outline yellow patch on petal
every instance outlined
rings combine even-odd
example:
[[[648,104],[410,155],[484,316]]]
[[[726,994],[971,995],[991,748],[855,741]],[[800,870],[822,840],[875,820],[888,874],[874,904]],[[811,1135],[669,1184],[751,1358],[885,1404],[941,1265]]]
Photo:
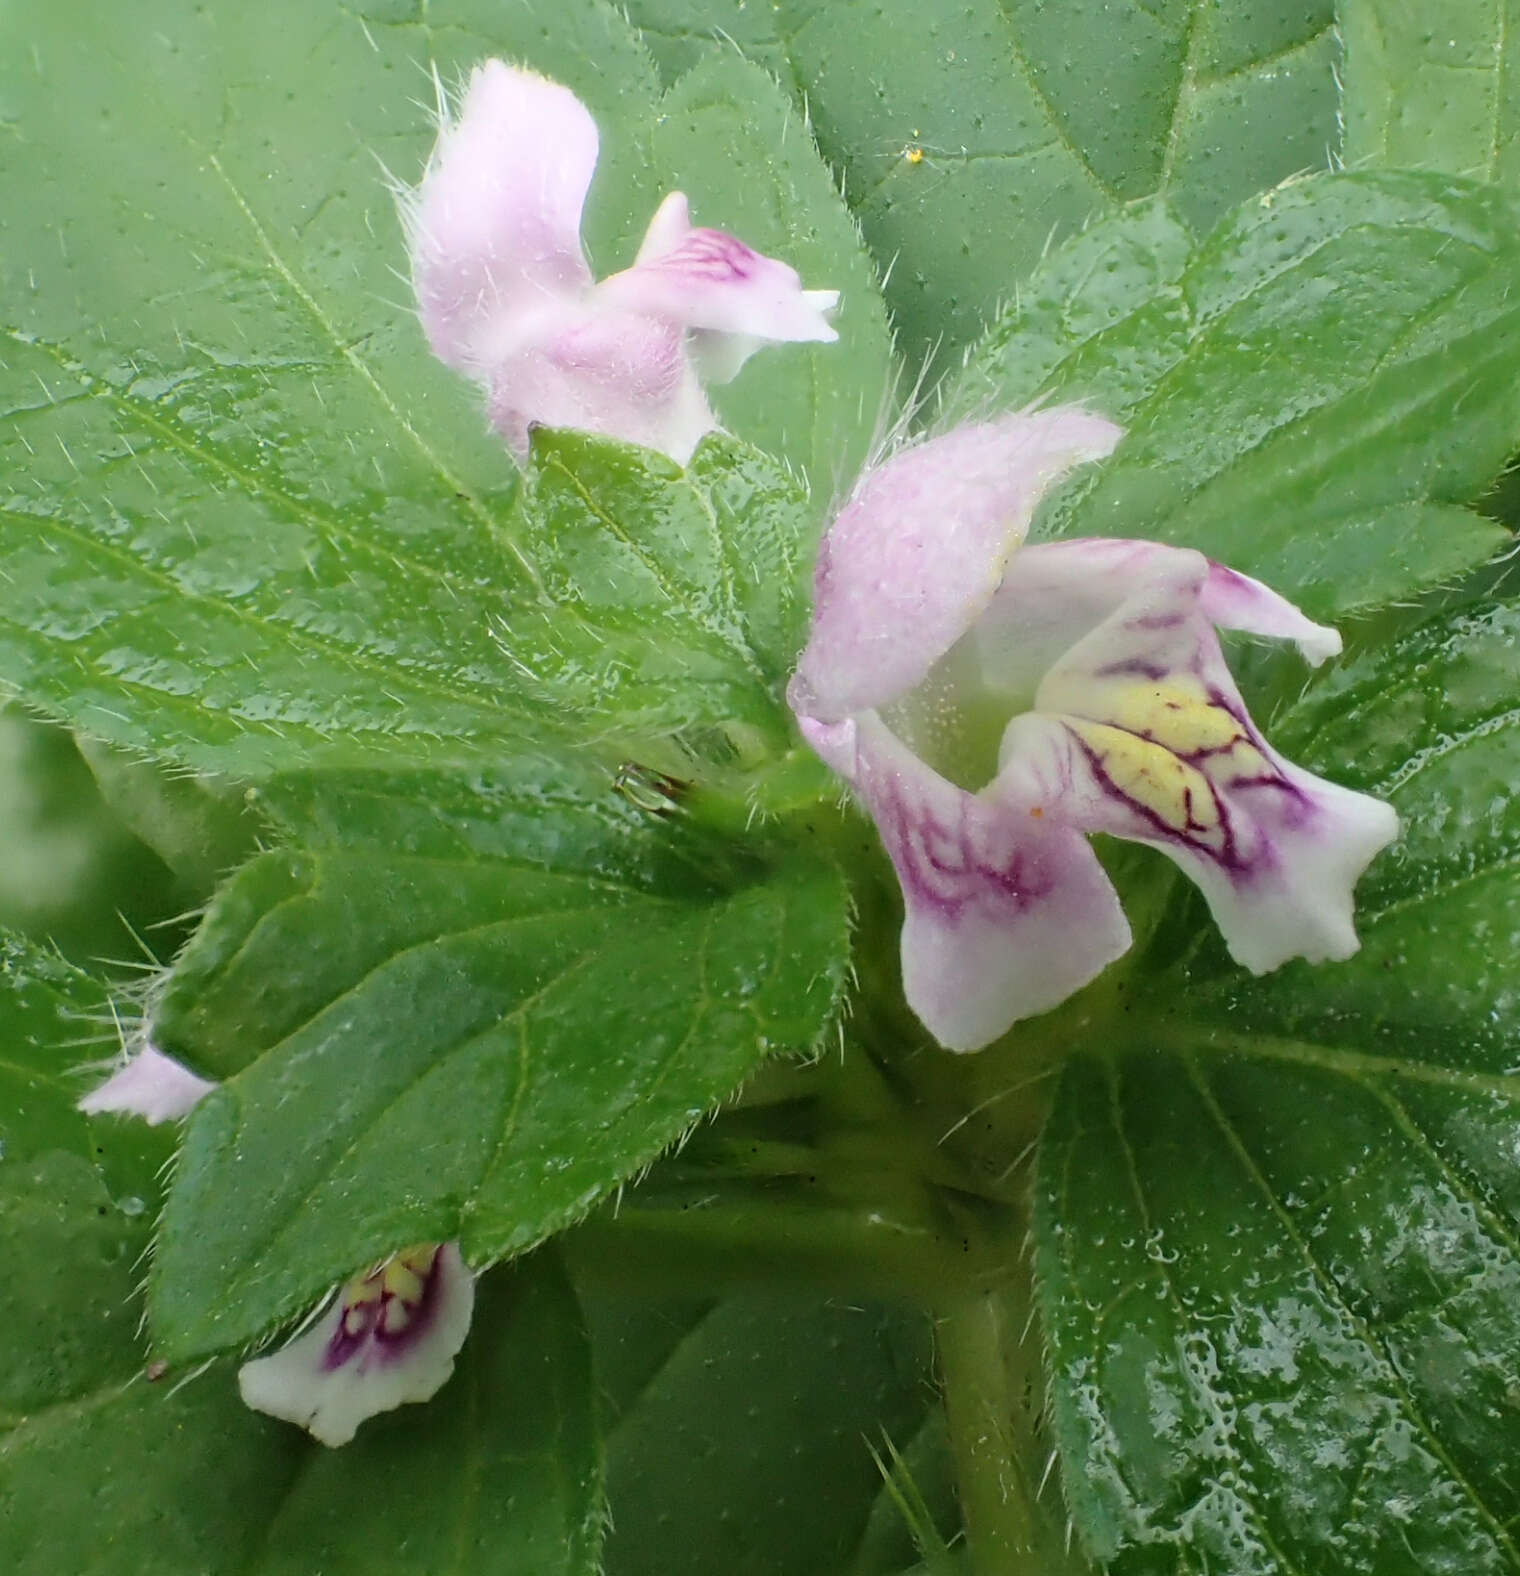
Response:
[[[1212,703],[1204,684],[1191,674],[1178,674],[1161,681],[1104,682],[1093,686],[1093,705],[1083,708],[1091,717],[1165,746],[1172,753],[1189,756],[1224,750],[1239,741],[1250,744],[1237,719],[1225,709]]]
[[[354,1277],[345,1285],[341,1294],[345,1327],[352,1334],[357,1334],[364,1321],[363,1309],[383,1300],[388,1304],[384,1317],[386,1328],[393,1333],[409,1322],[412,1310],[421,1302],[437,1251],[437,1244],[419,1244],[401,1251],[374,1267]]]
[[[1153,815],[1163,826],[1217,852],[1223,849],[1227,834],[1217,793],[1243,779],[1271,776],[1275,771],[1235,714],[1214,701],[1206,685],[1196,675],[1184,671],[1159,680],[1103,679],[1084,684],[1080,699],[1082,715],[1063,714],[1062,720],[1088,747],[1115,791]]]
[[[1271,776],[1276,772],[1233,712],[1214,701],[1207,687],[1195,674],[1178,673],[1161,680],[1102,680],[1083,685],[1080,718],[1085,724],[1106,725],[1137,736],[1140,743],[1158,745],[1219,787],[1226,788],[1243,778]]]
[[[381,1276],[384,1290],[406,1302],[414,1303],[420,1300],[423,1292],[427,1265],[415,1265],[408,1261],[408,1255],[398,1255],[385,1265]],[[429,1250],[429,1264],[431,1260],[431,1250]]]
[[[383,1294],[379,1278],[371,1272],[366,1272],[350,1281],[343,1291],[344,1304],[351,1307],[364,1304],[378,1300]]]
[[[1204,774],[1159,743],[1119,727],[1064,716],[1063,723],[1089,747],[1104,775],[1119,794],[1150,812],[1167,828],[1219,852],[1225,841],[1218,802],[1213,789]]]

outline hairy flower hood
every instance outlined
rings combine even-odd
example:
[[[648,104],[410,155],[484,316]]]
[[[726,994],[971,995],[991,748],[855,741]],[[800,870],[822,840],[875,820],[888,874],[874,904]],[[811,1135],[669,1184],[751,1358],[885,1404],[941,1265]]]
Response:
[[[838,302],[834,291],[804,291],[796,271],[722,231],[692,227],[686,197],[672,192],[654,213],[633,267],[596,283],[581,247],[581,218],[600,150],[597,127],[586,107],[566,88],[527,70],[491,59],[472,72],[455,121],[445,120],[420,187],[403,202],[421,324],[436,355],[485,386],[491,422],[520,457],[526,456],[531,428],[540,424],[583,428],[661,449],[683,464],[702,435],[717,425],[700,380],[727,381],[763,342],[836,340],[825,314]]]
[[[1076,406],[969,424],[902,451],[865,474],[827,533],[816,565],[814,626],[788,693],[805,738],[850,784],[878,826],[904,891],[902,960],[907,1001],[946,1048],[976,1050],[1023,1018],[1054,1007],[1128,949],[1132,938],[1116,894],[1086,838],[1096,831],[1156,846],[1200,886],[1234,959],[1260,973],[1299,955],[1313,961],[1348,957],[1357,947],[1351,900],[1356,878],[1399,828],[1390,807],[1303,772],[1273,751],[1250,718],[1224,661],[1215,626],[1294,641],[1313,665],[1340,651],[1340,639],[1259,583],[1188,550],[1142,541],[1091,539],[1022,545],[1040,496],[1075,466],[1107,456],[1121,429]]]
[[[147,1042],[134,1049],[106,1080],[78,1100],[78,1109],[85,1114],[115,1113],[140,1117],[152,1126],[185,1117],[214,1086]]]

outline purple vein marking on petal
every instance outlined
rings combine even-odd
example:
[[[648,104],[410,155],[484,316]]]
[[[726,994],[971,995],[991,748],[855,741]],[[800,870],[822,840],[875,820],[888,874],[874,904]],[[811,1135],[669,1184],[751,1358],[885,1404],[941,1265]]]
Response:
[[[1152,682],[1162,682],[1173,672],[1171,665],[1158,661],[1150,661],[1143,658],[1129,657],[1107,663],[1094,670],[1094,676],[1099,678],[1120,677],[1140,677]]]
[[[885,788],[876,799],[874,814],[907,895],[919,904],[933,908],[951,923],[979,900],[1018,915],[1050,894],[1054,881],[1037,856],[1009,841],[1004,858],[990,857],[977,850],[979,803],[967,794],[960,803],[960,826],[947,826],[924,805],[912,805],[899,788]]]
[[[1137,630],[1152,631],[1162,631],[1180,627],[1191,617],[1190,613],[1176,610],[1169,612],[1139,615],[1126,621],[1126,627]]]
[[[696,277],[723,282],[746,279],[754,274],[759,255],[744,242],[725,232],[712,229],[692,229],[675,250],[656,261]]]
[[[347,1364],[370,1347],[375,1360],[387,1363],[400,1360],[410,1346],[423,1336],[436,1314],[442,1280],[439,1262],[443,1247],[434,1248],[427,1269],[419,1275],[423,1285],[417,1301],[410,1301],[383,1283],[386,1267],[375,1270],[358,1282],[362,1289],[379,1280],[382,1285],[378,1296],[360,1301],[350,1299],[351,1281],[340,1293],[344,1306],[323,1358],[324,1371],[331,1372]],[[404,1312],[406,1321],[398,1328],[393,1328],[395,1317]]]
[[[1105,767],[1102,754],[1068,726],[1066,731],[1086,761],[1097,783],[1105,794],[1121,803],[1154,829],[1158,839],[1182,845],[1220,865],[1234,879],[1242,879],[1255,873],[1253,864],[1241,856],[1229,806],[1212,783],[1208,783],[1219,817],[1218,830],[1223,839],[1223,847],[1215,849],[1188,832],[1202,834],[1214,830],[1195,820],[1192,789],[1184,789],[1184,805],[1187,816],[1186,826],[1179,830],[1145,803],[1133,797],[1118,785]]]

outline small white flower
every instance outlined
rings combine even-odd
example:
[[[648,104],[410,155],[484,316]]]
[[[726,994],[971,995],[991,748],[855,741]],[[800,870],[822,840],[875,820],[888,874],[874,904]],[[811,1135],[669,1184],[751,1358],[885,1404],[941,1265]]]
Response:
[[[474,1277],[453,1243],[421,1245],[402,1251],[346,1283],[317,1322],[272,1355],[244,1364],[238,1375],[242,1400],[252,1408],[297,1424],[328,1446],[347,1444],[365,1418],[404,1404],[428,1400],[448,1379],[469,1328],[474,1305]]]

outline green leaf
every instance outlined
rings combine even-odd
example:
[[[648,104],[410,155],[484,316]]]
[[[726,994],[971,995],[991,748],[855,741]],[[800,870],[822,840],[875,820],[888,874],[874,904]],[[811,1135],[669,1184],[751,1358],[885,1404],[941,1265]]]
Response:
[[[254,1542],[262,1517],[276,1504],[294,1460],[273,1426],[214,1396],[210,1382],[173,1395],[143,1380],[138,1275],[158,1197],[155,1175],[169,1151],[163,1135],[116,1120],[88,1122],[73,1106],[88,1084],[71,1074],[81,1060],[115,1048],[102,987],[84,975],[22,943],[7,938],[0,945],[0,1232],[8,1256],[0,1307],[6,1330],[6,1362],[0,1366],[0,1565],[45,1576],[154,1569],[187,1575]]]
[[[159,928],[191,902],[153,851],[143,846],[100,794],[74,740],[63,730],[43,723],[16,707],[0,707],[0,846],[7,852],[0,870],[0,924],[46,941],[81,964],[106,960],[140,967],[151,943],[171,956],[175,940]]]
[[[1066,1072],[1039,1158],[1037,1237],[1058,1427],[1074,1514],[1095,1557],[1118,1573],[1180,1568],[1272,1572],[1514,1571],[1520,1488],[1510,1469],[1520,1449],[1514,1375],[1520,1344],[1520,1080],[1515,1076],[1520,1010],[1512,961],[1520,936],[1520,712],[1520,608],[1502,603],[1435,620],[1336,672],[1280,721],[1277,742],[1342,781],[1392,800],[1406,835],[1362,883],[1358,919],[1364,947],[1351,962],[1246,979],[1209,937],[1151,985],[1125,1018],[1130,1049],[1120,1058],[1079,1057]]]
[[[1194,237],[1165,202],[1136,202],[1095,223],[1045,256],[1023,284],[1016,298],[969,351],[964,369],[941,396],[948,416],[963,419],[985,408],[1022,407],[1045,393],[1102,399],[1102,408],[1119,415],[1144,400],[1156,381],[1184,355],[1189,321],[1181,284],[1195,252]]]
[[[310,1449],[291,1431],[240,1407],[230,1369],[220,1365],[181,1389],[172,1378],[149,1384],[141,1369],[121,1364],[101,1383],[78,1389],[64,1387],[0,1431],[0,1555],[11,1569],[43,1576],[136,1576],[147,1569],[166,1576],[199,1576],[210,1570],[263,1568],[251,1563]],[[119,1279],[104,1285],[123,1324],[135,1324],[135,1310],[126,1304],[131,1286]],[[71,1311],[86,1320],[79,1334],[93,1341],[100,1327],[88,1305],[73,1311],[66,1304],[51,1311],[52,1322],[64,1322]],[[80,1277],[98,1273],[96,1267],[75,1256],[69,1266]]]
[[[595,0],[557,9],[552,27],[531,12],[444,0],[425,15],[287,6],[255,18],[155,0],[150,13],[104,17],[82,61],[83,33],[62,14],[36,14],[6,56],[7,101],[28,152],[0,187],[4,357],[0,367],[0,566],[8,591],[0,628],[0,681],[105,742],[234,776],[255,777],[313,762],[484,760],[566,729],[565,698],[537,682],[535,644],[564,645],[597,670],[658,655],[657,642],[598,649],[581,617],[588,588],[570,585],[568,610],[549,607],[542,585],[562,581],[569,542],[540,569],[543,528],[513,506],[517,473],[501,442],[485,432],[476,389],[432,361],[395,277],[405,252],[381,161],[403,179],[419,173],[434,128],[415,98],[434,70],[448,81],[489,53],[523,56],[582,91],[598,118],[606,153],[590,198],[589,244],[605,268],[626,261],[675,165],[690,171],[707,218],[728,221],[736,158],[746,176],[732,221],[846,291],[843,346],[772,350],[772,369],[751,386],[742,373],[729,409],[827,480],[853,463],[875,423],[891,361],[883,314],[855,231],[805,133],[763,74],[737,65],[706,70],[658,105],[651,65],[625,21]],[[788,497],[798,534],[812,529],[810,513],[778,465],[764,487]],[[734,696],[737,709],[777,716],[779,697]],[[707,715],[725,702],[716,692],[666,709]],[[660,507],[665,494],[631,483],[630,509]],[[763,484],[755,455],[732,466]],[[707,669],[735,661],[720,639]]]
[[[1158,193],[1171,195],[1193,225],[1206,225],[1235,201],[1302,169],[1325,168],[1339,142],[1331,0],[1294,0],[1246,8],[1173,0],[1157,5],[1078,0],[1056,5],[1034,0],[937,0],[911,7],[884,7],[861,0],[789,0],[763,8],[735,0],[634,0],[628,10],[668,74],[736,45],[792,86],[881,266],[895,326],[909,355],[966,343],[1040,257],[1053,232],[1066,236],[1119,202]]]
[[[99,983],[21,941],[0,937],[0,1227],[8,1258],[0,1305],[8,1337],[0,1378],[0,1567],[33,1576],[191,1576],[234,1568],[260,1576],[324,1569],[335,1576],[387,1566],[402,1548],[423,1569],[442,1569],[461,1549],[484,1550],[546,1576],[592,1576],[598,1569],[602,1487],[587,1338],[574,1295],[555,1257],[541,1254],[482,1283],[471,1336],[452,1379],[434,1402],[367,1423],[355,1442],[335,1452],[242,1407],[230,1365],[216,1364],[197,1376],[146,1369],[140,1330],[140,1274],[169,1145],[167,1135],[128,1118],[84,1119],[73,1104],[86,1083],[74,1074],[82,1057],[114,1047],[116,1033]],[[478,1492],[482,1463],[488,1461],[492,1492]]]
[[[793,731],[782,693],[803,636],[802,576],[813,530],[807,497],[779,462],[737,440],[716,434],[702,441],[687,470],[651,451],[571,432],[539,431],[533,442],[533,465],[519,499],[514,525],[539,562],[548,591],[576,622],[546,627],[544,643],[523,658],[546,698],[580,707],[601,731],[618,731],[638,738],[699,726],[731,724],[768,736],[776,750],[785,750]]]
[[[711,390],[724,423],[752,441],[801,465],[823,502],[851,481],[887,414],[894,369],[891,340],[877,277],[856,225],[812,140],[809,124],[769,73],[727,53],[707,59],[676,83],[662,100],[651,130],[652,163],[691,198],[695,222],[720,225],[756,248],[791,263],[809,288],[837,289],[842,297],[832,320],[841,337],[835,346],[764,348],[734,383]]]
[[[608,1442],[608,1576],[791,1576],[800,1571],[895,1576],[916,1562],[896,1512],[875,1512],[882,1479],[871,1449],[885,1435],[907,1443],[939,1409],[934,1403],[928,1322],[923,1315],[867,1304],[822,1303],[805,1295],[770,1292],[695,1305],[642,1304],[603,1295],[586,1299],[600,1369],[612,1379]],[[942,1467],[932,1449],[920,1453],[925,1470]]]
[[[1106,222],[1054,257],[975,354],[951,408],[993,400],[1016,406],[1037,398],[1084,400],[1126,424],[1129,433],[1108,465],[1082,473],[1045,515],[1052,533],[1148,537],[1195,546],[1269,582],[1321,617],[1375,605],[1434,585],[1493,555],[1509,534],[1460,508],[1492,484],[1520,437],[1520,399],[1510,369],[1520,349],[1520,311],[1510,297],[1520,254],[1520,220],[1511,201],[1487,187],[1417,174],[1364,174],[1299,181],[1245,205],[1184,262],[1178,228],[1163,212],[1143,207]]]
[[[1520,169],[1520,95],[1513,52],[1520,29],[1520,10],[1512,0],[1440,0],[1439,5],[1389,5],[1383,0],[1339,0],[1336,9],[1345,54],[1342,70],[1346,162],[1355,168],[1371,164],[1438,170],[1482,179],[1511,180]]]
[[[157,1340],[176,1359],[240,1343],[298,1311],[335,1277],[406,1241],[459,1238],[474,1263],[521,1252],[569,1223],[660,1152],[774,1052],[814,1050],[838,1015],[847,960],[847,895],[839,877],[814,854],[756,847],[730,854],[661,815],[635,809],[604,781],[600,799],[577,800],[557,769],[527,760],[478,780],[374,778],[322,783],[314,799],[334,834],[257,859],[228,886],[177,969],[153,1026],[158,1044],[228,1082],[199,1107],[189,1127],[157,1245],[149,1302]]]
[[[215,780],[175,773],[82,736],[75,741],[107,805],[168,866],[190,903],[204,904],[223,877],[249,857],[254,850],[260,828],[248,805],[243,788]]]
[[[92,1078],[80,1075],[83,1065],[115,1055],[118,1033],[104,986],[56,957],[12,935],[0,933],[0,1236],[11,1268],[0,1287],[0,1314],[11,1333],[0,1378],[0,1428],[61,1395],[87,1391],[134,1354],[137,1309],[130,1307],[135,1261],[145,1248],[157,1194],[155,1171],[169,1153],[166,1141],[125,1143],[109,1130],[90,1124],[74,1107]]]

